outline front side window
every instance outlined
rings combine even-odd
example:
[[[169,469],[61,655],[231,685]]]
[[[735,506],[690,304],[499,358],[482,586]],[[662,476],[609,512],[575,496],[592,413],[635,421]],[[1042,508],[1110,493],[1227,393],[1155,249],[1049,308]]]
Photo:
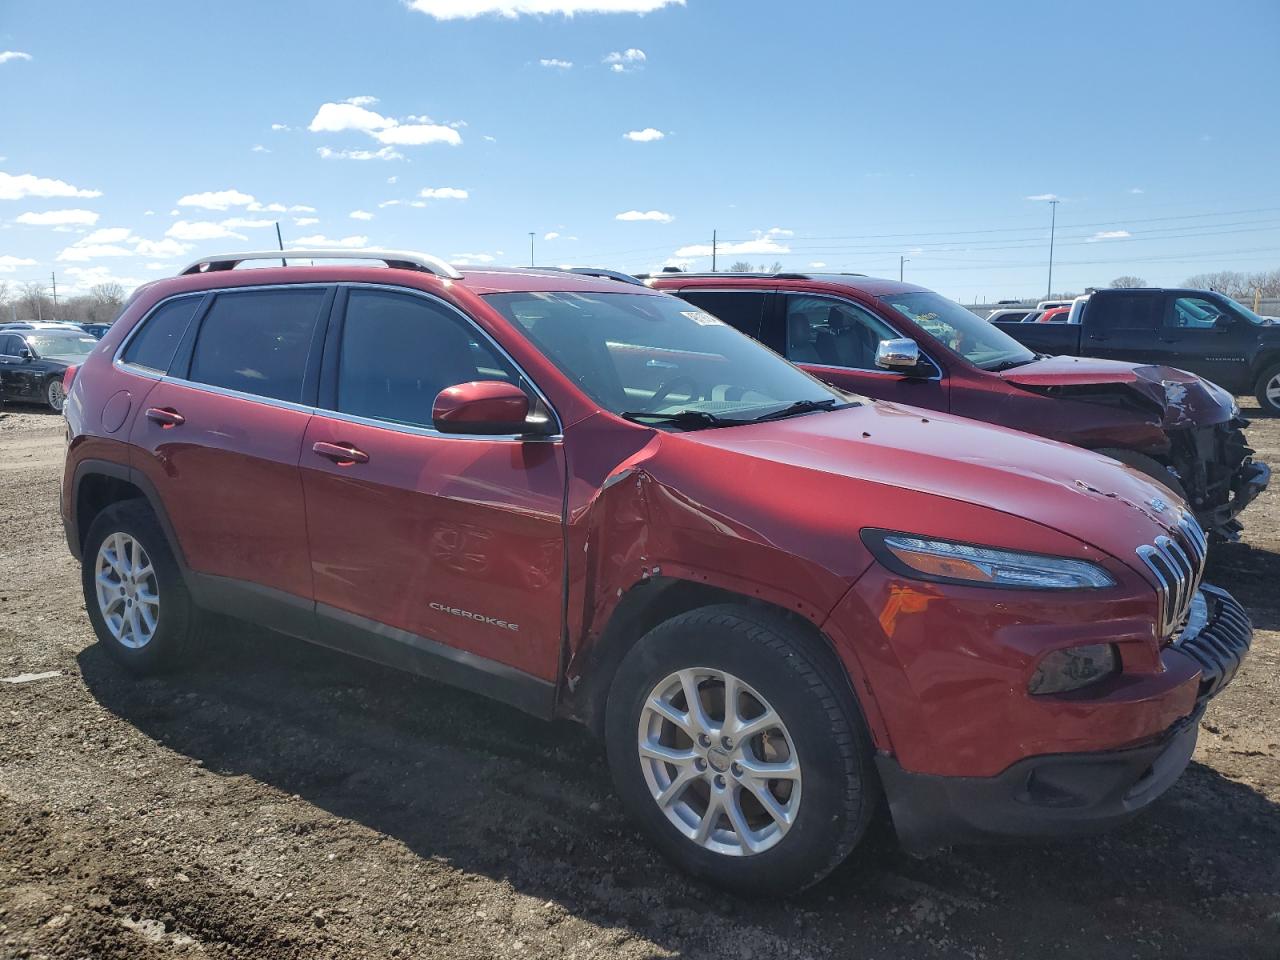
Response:
[[[1210,329],[1216,326],[1225,325],[1228,318],[1227,311],[1212,300],[1196,297],[1185,296],[1173,298],[1169,319],[1169,326],[1181,329]]]
[[[303,378],[325,290],[318,288],[220,292],[201,325],[192,357],[189,377],[191,381],[295,403],[301,401]]]
[[[593,400],[614,413],[640,416],[689,414],[735,421],[771,414],[798,403],[833,405],[848,403],[848,398],[789,364],[767,348],[690,303],[669,296],[623,293],[525,292],[487,295],[486,300],[518,328]]]
[[[28,336],[25,343],[38,357],[78,361],[89,355],[97,345],[97,339],[87,334],[57,333]]]
[[[992,372],[1032,362],[1036,354],[1002,331],[953,301],[933,292],[919,291],[882,296],[880,300],[913,321],[932,337],[979,368]]]
[[[179,343],[204,295],[197,295],[171,300],[156,308],[145,321],[141,329],[131,339],[122,356],[124,362],[162,373],[167,373]]]
[[[446,306],[412,295],[370,290],[350,291],[339,353],[336,409],[343,413],[401,424],[431,427],[434,401],[442,389],[471,381],[503,380],[519,385],[529,392],[515,368],[469,323]]]
[[[898,334],[884,321],[865,310],[852,304],[823,297],[800,295],[787,295],[786,303],[787,355],[792,362],[819,364],[865,370],[876,370],[875,357],[880,340],[897,338]]]

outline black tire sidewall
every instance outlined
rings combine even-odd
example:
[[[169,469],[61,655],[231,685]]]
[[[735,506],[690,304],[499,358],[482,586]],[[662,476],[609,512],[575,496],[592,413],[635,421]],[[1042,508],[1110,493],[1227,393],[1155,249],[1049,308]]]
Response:
[[[56,412],[61,412],[61,408],[55,406],[50,397],[50,393],[55,383],[60,384],[61,380],[60,376],[54,376],[46,380],[44,391],[44,400],[47,406]],[[66,398],[64,393],[63,400],[64,407]]]
[[[736,615],[732,609],[712,608],[674,618],[651,631],[626,655],[614,678],[606,714],[606,745],[615,785],[625,806],[664,855],[695,876],[744,895],[787,895],[813,884],[835,867],[864,831],[878,794],[868,741],[857,714],[841,704],[833,721],[832,709],[842,698],[822,679],[785,622],[772,623]],[[803,775],[801,801],[796,821],[779,843],[763,853],[738,858],[702,849],[678,831],[653,800],[637,752],[638,726],[643,702],[656,684],[675,671],[691,667],[707,667],[729,672],[758,691],[782,717],[795,744]],[[763,629],[782,644],[752,642],[751,632]],[[856,835],[841,849],[851,818]],[[850,802],[851,785],[857,800]]]
[[[184,653],[192,619],[191,603],[183,578],[164,533],[144,501],[132,500],[106,507],[94,520],[87,534],[82,555],[82,585],[87,613],[97,638],[111,655],[130,670],[140,673],[155,672],[173,667]],[[95,579],[96,558],[102,542],[116,532],[128,534],[141,544],[155,569],[160,605],[156,628],[151,640],[141,648],[127,648],[114,637],[106,624],[97,602]]]
[[[1272,403],[1266,396],[1266,386],[1271,379],[1280,375],[1280,364],[1273,364],[1260,375],[1255,386],[1255,397],[1263,414],[1270,416],[1280,416],[1280,408]]]

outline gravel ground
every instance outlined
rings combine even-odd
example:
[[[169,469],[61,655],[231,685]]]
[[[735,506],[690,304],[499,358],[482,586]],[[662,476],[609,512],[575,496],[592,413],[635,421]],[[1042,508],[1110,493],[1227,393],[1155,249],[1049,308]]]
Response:
[[[819,887],[790,902],[744,902],[691,882],[668,868],[636,834],[611,792],[601,748],[571,724],[541,724],[488,701],[234,623],[221,624],[192,670],[164,679],[131,680],[94,644],[56,511],[64,426],[60,418],[10,404],[0,419],[0,676],[49,673],[55,676],[0,686],[0,958],[142,958],[693,957],[883,957],[1280,958],[1280,491],[1269,492],[1246,515],[1246,542],[1213,550],[1210,577],[1246,602],[1259,629],[1251,662],[1205,717],[1194,763],[1179,783],[1141,819],[1108,836],[1065,844],[962,849],[920,860],[907,857],[882,833]],[[1280,420],[1259,419],[1250,438],[1266,460],[1280,465]]]

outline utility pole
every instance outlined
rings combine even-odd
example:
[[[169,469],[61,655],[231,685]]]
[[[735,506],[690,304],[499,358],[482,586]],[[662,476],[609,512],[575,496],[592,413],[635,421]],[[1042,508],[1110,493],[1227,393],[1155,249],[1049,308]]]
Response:
[[[1046,295],[1046,299],[1052,299],[1052,283],[1054,243],[1056,228],[1056,207],[1060,201],[1056,198],[1049,201],[1051,208],[1051,235],[1049,257],[1048,280],[1048,287]]]
[[[529,232],[530,242],[530,266],[535,267],[535,259],[534,248],[535,232]]]
[[[910,259],[900,255],[900,262],[899,279],[901,283],[903,281],[904,273],[904,266],[905,262],[910,262]]]
[[[712,272],[717,272],[717,231],[713,228],[712,259]]]
[[[284,250],[279,221],[275,221],[275,229],[277,234],[278,248],[282,251]],[[282,256],[281,263],[282,266],[288,266],[286,261]]]
[[[52,319],[56,321],[57,317],[57,297],[56,276],[56,272],[51,272],[51,287],[52,291],[53,313]]]

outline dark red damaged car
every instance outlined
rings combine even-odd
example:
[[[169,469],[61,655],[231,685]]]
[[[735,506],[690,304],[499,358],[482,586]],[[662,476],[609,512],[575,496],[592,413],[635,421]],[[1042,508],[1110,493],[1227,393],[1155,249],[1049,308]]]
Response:
[[[823,380],[850,391],[994,423],[1090,449],[1126,463],[1165,484],[1190,504],[1204,530],[1221,539],[1237,539],[1241,526],[1236,516],[1268,485],[1269,467],[1253,459],[1242,430],[1247,424],[1229,393],[1200,377],[1171,367],[1078,357],[1053,357],[1037,354],[951,300],[920,286],[851,274],[671,274],[650,280],[650,285],[678,295],[763,342]]]

